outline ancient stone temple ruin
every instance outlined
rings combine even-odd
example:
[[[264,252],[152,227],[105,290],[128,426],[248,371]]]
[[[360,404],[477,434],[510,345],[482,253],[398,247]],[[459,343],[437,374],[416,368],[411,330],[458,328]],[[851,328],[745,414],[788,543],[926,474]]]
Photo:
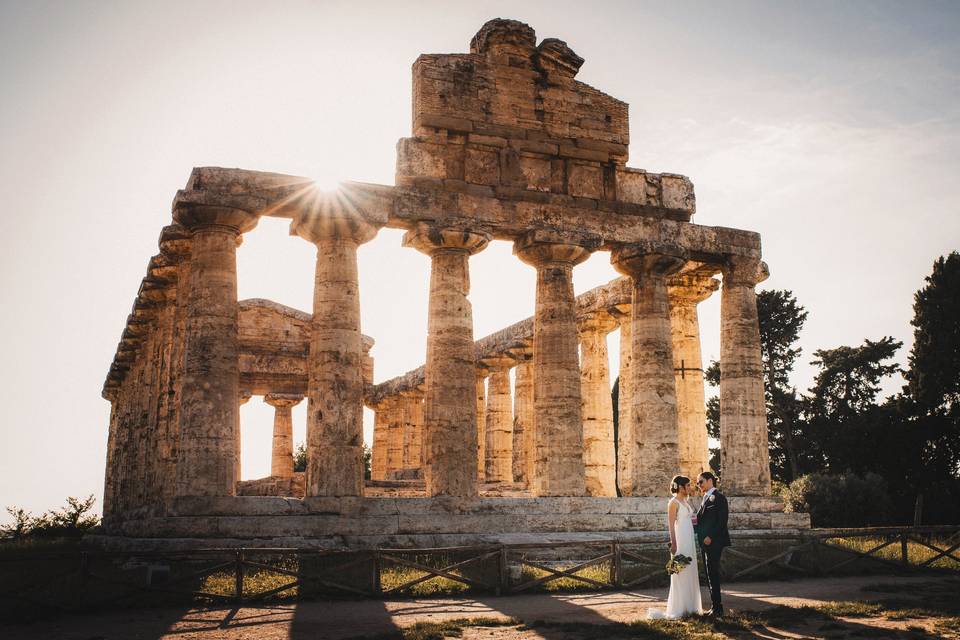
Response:
[[[346,182],[335,192],[323,192],[305,178],[237,169],[197,168],[174,199],[172,223],[160,232],[158,255],[151,257],[103,389],[111,411],[104,503],[106,532],[119,538],[230,540],[354,547],[378,544],[432,545],[527,536],[562,539],[595,534],[641,537],[665,529],[664,504],[669,479],[677,470],[692,476],[709,467],[697,304],[718,291],[721,298],[720,439],[724,489],[731,497],[732,527],[743,531],[809,527],[807,516],[785,513],[771,496],[755,285],[767,275],[756,232],[694,224],[694,187],[686,176],[628,168],[628,105],[575,79],[583,60],[561,39],[536,40],[532,27],[499,18],[483,25],[463,54],[421,55],[413,65],[413,132],[397,144],[396,186]],[[405,230],[403,245],[430,258],[428,338],[424,364],[402,376],[376,384],[372,353],[391,347],[361,333],[356,250],[385,227]],[[311,314],[266,300],[237,300],[236,250],[262,216],[289,218],[291,235],[316,245],[315,289]],[[536,270],[535,315],[475,341],[469,292],[469,258],[494,241],[511,242],[516,258]],[[240,482],[239,406],[256,396],[275,408],[271,476]],[[605,251],[623,277],[575,297],[572,271],[595,251]],[[302,400],[307,406],[307,471],[294,473],[291,408]],[[364,480],[362,416],[364,405],[375,411],[371,479]],[[609,371],[606,336],[620,330],[620,371]],[[616,421],[610,385],[620,375]]]

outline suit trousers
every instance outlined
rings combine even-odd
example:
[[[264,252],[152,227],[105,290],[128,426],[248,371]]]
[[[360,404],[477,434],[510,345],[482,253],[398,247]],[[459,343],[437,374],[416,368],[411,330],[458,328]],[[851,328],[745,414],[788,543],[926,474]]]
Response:
[[[712,545],[708,546],[701,546],[703,554],[708,585],[710,592],[712,607],[715,610],[722,608],[721,593],[721,589],[720,566],[723,547]]]

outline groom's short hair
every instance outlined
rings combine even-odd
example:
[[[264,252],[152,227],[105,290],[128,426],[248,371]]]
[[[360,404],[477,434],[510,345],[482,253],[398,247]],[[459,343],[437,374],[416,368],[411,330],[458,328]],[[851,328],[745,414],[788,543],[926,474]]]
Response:
[[[715,486],[717,485],[718,481],[717,477],[713,473],[709,471],[705,471],[700,474],[701,478],[712,481]]]

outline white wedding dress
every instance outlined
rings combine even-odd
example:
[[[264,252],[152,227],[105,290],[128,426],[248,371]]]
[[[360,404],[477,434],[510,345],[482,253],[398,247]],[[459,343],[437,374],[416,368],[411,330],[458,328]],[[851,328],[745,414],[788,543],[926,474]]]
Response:
[[[676,502],[678,506],[676,526],[677,552],[691,558],[691,563],[678,573],[671,575],[669,593],[666,610],[649,610],[648,617],[652,619],[668,618],[674,619],[686,616],[702,614],[701,598],[695,536],[692,519],[694,511],[686,502],[672,498],[669,502]]]

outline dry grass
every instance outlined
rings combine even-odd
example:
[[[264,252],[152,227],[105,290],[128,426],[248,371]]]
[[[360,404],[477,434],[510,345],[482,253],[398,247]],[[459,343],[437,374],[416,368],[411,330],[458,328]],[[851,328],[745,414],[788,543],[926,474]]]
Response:
[[[887,539],[872,537],[857,537],[853,538],[834,538],[830,542],[856,551],[864,553],[883,543]],[[907,556],[911,565],[919,565],[939,554],[935,551],[917,542],[910,540],[907,544]],[[895,562],[901,562],[901,545],[898,541],[872,554],[878,557]],[[931,563],[930,568],[951,570],[960,572],[960,562],[945,556]],[[957,542],[956,539],[944,537],[934,537],[927,541],[931,544],[945,550]],[[960,557],[959,551],[953,551],[953,555]]]

